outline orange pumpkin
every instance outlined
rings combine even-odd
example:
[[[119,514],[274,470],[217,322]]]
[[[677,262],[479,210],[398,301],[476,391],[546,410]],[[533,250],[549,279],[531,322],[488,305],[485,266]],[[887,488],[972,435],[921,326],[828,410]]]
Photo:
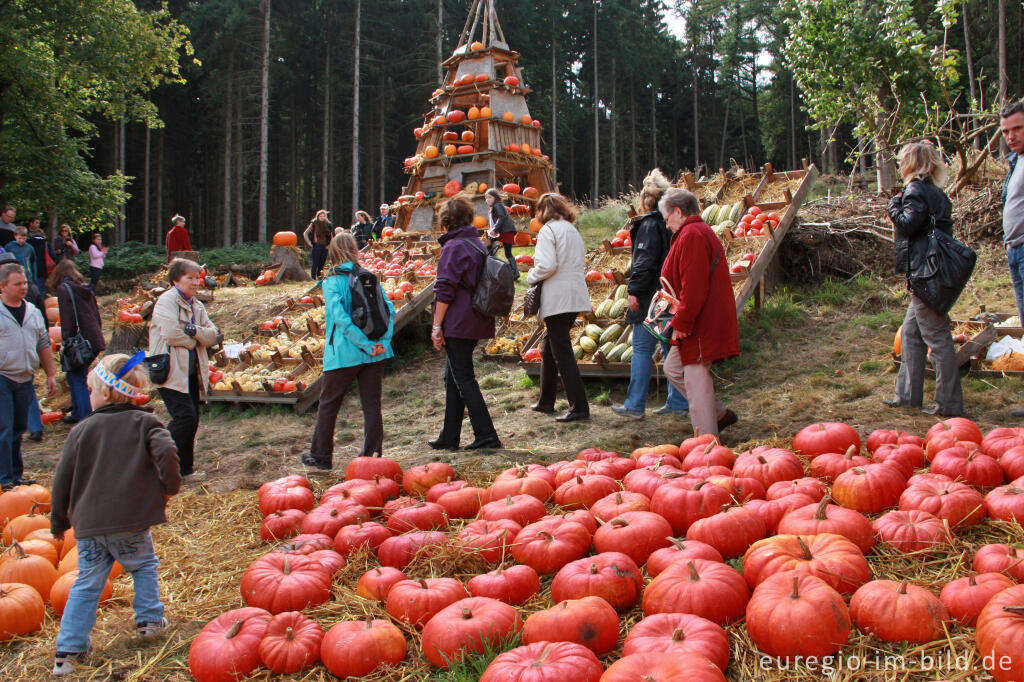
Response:
[[[893,352],[897,355],[901,355],[901,340],[902,324],[897,330],[895,334],[894,339]]]
[[[521,152],[524,154],[530,154],[532,150],[531,149],[530,145],[524,142],[521,146]]]
[[[78,575],[78,570],[76,569],[59,576],[52,586],[49,595],[49,601],[53,609],[58,616],[62,615],[68,599],[71,588],[76,580]],[[112,596],[112,586],[109,578],[105,583],[98,602],[103,603],[109,601]]]
[[[62,334],[60,326],[51,326],[48,330],[49,337],[52,344],[58,344],[62,343]]]
[[[64,535],[60,549],[60,558],[63,559],[72,549],[76,547],[77,541],[75,533],[73,528],[69,528],[64,534]]]
[[[44,599],[48,598],[51,588],[57,577],[57,570],[49,560],[42,556],[25,553],[16,542],[13,546],[15,552],[14,556],[6,559],[0,564],[0,583],[23,583],[35,589]]]
[[[445,197],[452,197],[456,195],[462,188],[461,183],[456,180],[452,180],[445,184],[444,191]]]
[[[24,553],[44,557],[56,568],[58,561],[57,547],[44,539],[28,539],[18,542],[18,545]],[[0,564],[6,561],[17,557],[17,548],[13,545],[0,554]]]
[[[502,190],[507,193],[512,194],[519,194],[521,189],[519,185],[515,183],[508,183],[502,186]]]
[[[454,131],[445,131],[442,135],[442,140],[447,141],[455,141],[459,139],[458,133]]]
[[[481,117],[481,112],[479,108],[473,105],[467,112],[467,118],[470,120],[475,120]]]
[[[528,114],[523,114],[520,118],[520,123],[524,125],[531,125],[533,118]]]
[[[522,247],[529,246],[531,242],[531,238],[529,233],[521,232],[517,232],[515,236],[515,245]]]
[[[535,147],[533,148],[532,149],[532,154],[539,157],[542,156],[540,148],[536,147]]]
[[[520,82],[518,77],[514,76],[508,76],[503,79],[504,84],[509,87],[515,87],[519,86]]]
[[[29,513],[36,502],[32,496],[26,491],[16,489],[0,494],[0,526],[5,526],[13,518]]]
[[[481,73],[476,75],[475,81],[478,83],[482,83],[490,80],[490,75],[485,73]]]
[[[461,155],[470,154],[474,153],[475,149],[473,145],[469,144],[465,144],[457,147],[457,154]]]
[[[433,145],[430,145],[425,148],[424,152],[424,156],[429,159],[437,158],[439,154],[439,151],[437,147]]]
[[[447,156],[452,156],[456,154],[456,146],[452,144],[444,145],[444,154]]]
[[[25,542],[39,540],[45,541],[53,545],[57,553],[58,561],[63,544],[63,540],[57,540],[48,529],[39,529],[31,532],[25,536]]]
[[[513,143],[506,146],[506,150],[513,153],[519,153],[520,151],[520,145],[516,144]]]
[[[484,49],[484,44],[479,41],[473,41],[470,46],[470,51],[479,51]]]
[[[475,135],[473,131],[469,130],[464,130],[461,135],[461,141],[469,143],[475,141]]]
[[[538,233],[543,226],[543,223],[537,218],[532,218],[529,223],[530,232],[534,234]]]
[[[480,109],[480,118],[484,119],[488,119],[492,117],[492,111],[489,106],[485,106]]]
[[[48,322],[52,325],[59,325],[59,310],[56,308],[46,308],[46,317]]]
[[[465,112],[455,109],[447,113],[446,119],[450,123],[460,123],[465,120],[466,116]]]
[[[473,217],[473,226],[479,229],[485,229],[488,225],[488,220],[483,216],[478,215]]]
[[[44,305],[45,309],[54,308],[58,308],[58,298],[53,296],[45,298]]]
[[[282,231],[274,234],[273,239],[273,244],[279,246],[295,246],[297,243],[297,235],[291,231]]]
[[[514,122],[515,118],[514,114],[510,111],[503,112],[502,119],[505,121],[510,122]]]
[[[40,513],[46,513],[50,511],[50,504],[51,500],[50,491],[45,487],[39,484],[18,485],[15,489],[30,495],[37,505],[37,511]]]
[[[539,192],[536,188],[531,186],[526,186],[528,187],[523,188],[522,193],[523,196],[528,198],[535,199],[539,197]]]
[[[50,527],[50,522],[48,517],[42,514],[36,513],[39,505],[34,505],[32,511],[28,514],[19,516],[11,520],[3,529],[2,537],[5,544],[9,544],[14,541],[20,541],[30,532],[36,530],[45,529]]]
[[[477,189],[478,193],[481,194],[485,193],[489,186],[485,183],[479,183]]]
[[[45,605],[42,597],[31,586],[15,583],[0,584],[0,641],[8,640],[15,636],[28,634],[40,630],[45,614]]]
[[[437,115],[432,121],[432,125],[437,126],[444,126],[446,123],[446,118],[442,115]]]

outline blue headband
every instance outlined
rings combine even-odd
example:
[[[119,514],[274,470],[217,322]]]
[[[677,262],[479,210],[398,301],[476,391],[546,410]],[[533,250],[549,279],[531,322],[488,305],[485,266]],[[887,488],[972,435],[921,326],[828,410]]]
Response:
[[[145,351],[139,351],[128,360],[116,374],[110,372],[104,367],[102,363],[97,363],[92,372],[105,383],[104,384],[128,397],[133,398],[139,397],[146,394],[144,392],[122,380],[123,376],[140,364],[145,357]]]

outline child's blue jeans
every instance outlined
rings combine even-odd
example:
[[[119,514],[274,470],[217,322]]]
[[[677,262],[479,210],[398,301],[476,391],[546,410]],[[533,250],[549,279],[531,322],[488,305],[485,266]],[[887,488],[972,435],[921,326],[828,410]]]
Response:
[[[78,560],[78,576],[72,588],[62,617],[55,650],[62,653],[83,653],[90,649],[90,633],[96,621],[99,599],[114,561],[120,562],[126,571],[132,575],[134,586],[133,606],[136,624],[158,623],[163,619],[164,607],[160,600],[157,570],[159,563],[154,551],[150,530],[77,538]]]

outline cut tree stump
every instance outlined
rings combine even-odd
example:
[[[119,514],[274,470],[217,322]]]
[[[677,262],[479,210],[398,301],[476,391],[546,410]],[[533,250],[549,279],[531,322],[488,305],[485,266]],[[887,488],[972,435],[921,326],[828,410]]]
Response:
[[[272,268],[276,268],[274,283],[279,283],[286,280],[295,281],[311,281],[311,277],[304,267],[300,259],[299,251],[293,247],[273,246],[272,251]]]

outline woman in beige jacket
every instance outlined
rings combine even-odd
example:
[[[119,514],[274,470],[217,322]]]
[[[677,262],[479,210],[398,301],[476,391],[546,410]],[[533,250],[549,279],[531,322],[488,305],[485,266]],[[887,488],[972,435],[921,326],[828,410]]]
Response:
[[[532,285],[543,281],[540,308],[538,317],[543,320],[546,331],[543,344],[539,400],[531,409],[544,413],[553,413],[557,390],[557,378],[560,374],[569,405],[569,411],[555,420],[564,422],[589,419],[589,405],[570,339],[570,329],[579,312],[592,310],[585,277],[585,247],[581,236],[573,224],[577,214],[575,209],[561,194],[547,193],[538,201],[537,218],[545,223],[538,234],[534,258],[535,265],[528,273],[527,282]]]
[[[202,477],[202,473],[193,470],[195,436],[199,425],[199,394],[209,391],[207,347],[216,343],[218,331],[209,318],[203,304],[194,297],[201,287],[201,267],[195,262],[181,258],[172,260],[168,267],[168,276],[172,286],[158,298],[153,310],[149,333],[149,356],[169,353],[170,359],[167,381],[156,385],[171,417],[168,429],[177,447],[182,477]]]

